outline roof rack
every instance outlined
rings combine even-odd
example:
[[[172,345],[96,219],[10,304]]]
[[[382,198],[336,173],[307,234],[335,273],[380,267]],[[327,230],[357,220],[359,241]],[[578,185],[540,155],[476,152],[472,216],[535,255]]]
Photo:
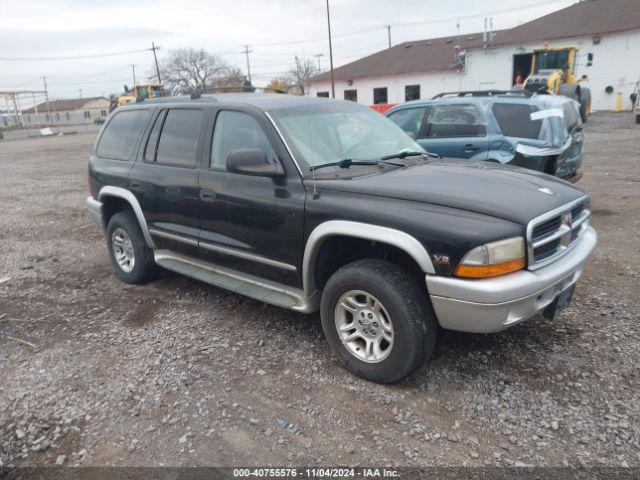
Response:
[[[528,91],[522,90],[477,90],[475,91],[467,91],[447,92],[443,92],[436,95],[431,99],[436,99],[446,97],[469,97],[467,96],[476,97],[481,97],[502,95],[525,96],[529,97],[533,93]]]

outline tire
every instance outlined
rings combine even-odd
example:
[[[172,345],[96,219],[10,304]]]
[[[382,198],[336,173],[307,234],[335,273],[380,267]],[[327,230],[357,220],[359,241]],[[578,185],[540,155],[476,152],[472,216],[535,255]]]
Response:
[[[437,321],[427,297],[427,292],[406,272],[394,264],[383,260],[367,259],[351,263],[341,268],[331,276],[323,291],[321,303],[321,320],[326,339],[338,357],[349,371],[365,379],[380,383],[395,383],[408,376],[421,367],[433,353],[437,332]],[[354,328],[345,328],[342,333],[338,333],[338,324],[347,327],[353,323]],[[343,342],[340,335],[355,337],[352,341]],[[378,349],[366,347],[371,343],[375,343],[374,338],[378,340]],[[356,311],[352,314],[342,304],[349,306]],[[360,307],[354,308],[353,301],[357,301]],[[371,354],[368,360],[363,357]],[[361,325],[356,327],[359,319]],[[379,307],[375,307],[374,300]]]
[[[591,96],[590,89],[586,88],[581,88],[580,109],[580,115],[583,123],[586,123],[590,114],[591,100]]]
[[[119,279],[130,284],[141,284],[151,279],[157,272],[157,267],[153,258],[153,252],[147,245],[137,220],[133,213],[128,211],[122,211],[112,215],[107,228],[107,243],[110,256],[115,272]],[[129,261],[131,256],[134,261]]]
[[[580,89],[574,84],[560,84],[558,90],[558,95],[565,96],[574,100],[580,103]]]
[[[636,114],[635,119],[637,124],[640,124],[640,114]]]

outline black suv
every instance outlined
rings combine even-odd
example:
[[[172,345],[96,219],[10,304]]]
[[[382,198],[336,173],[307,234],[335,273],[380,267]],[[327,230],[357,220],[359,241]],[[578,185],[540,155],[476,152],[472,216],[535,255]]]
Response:
[[[480,161],[444,160],[430,156],[395,124],[374,111],[351,102],[267,94],[224,94],[193,99],[185,98],[157,99],[119,108],[109,117],[95,144],[89,163],[90,194],[88,208],[106,232],[108,248],[117,276],[127,283],[141,283],[153,277],[158,266],[273,304],[306,313],[320,311],[325,337],[349,370],[377,382],[396,382],[418,368],[432,353],[438,327],[471,332],[495,332],[543,312],[552,317],[569,303],[574,287],[596,242],[596,232],[589,226],[590,204],[588,196],[568,183],[545,174]]]

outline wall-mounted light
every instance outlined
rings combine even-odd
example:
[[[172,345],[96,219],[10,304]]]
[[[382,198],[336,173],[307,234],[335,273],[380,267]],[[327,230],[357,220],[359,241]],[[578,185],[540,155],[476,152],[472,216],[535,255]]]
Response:
[[[352,86],[353,84],[353,80],[348,80],[347,82],[348,86]]]
[[[599,36],[594,36],[592,40],[593,41],[593,45],[599,45],[601,41],[601,37]]]

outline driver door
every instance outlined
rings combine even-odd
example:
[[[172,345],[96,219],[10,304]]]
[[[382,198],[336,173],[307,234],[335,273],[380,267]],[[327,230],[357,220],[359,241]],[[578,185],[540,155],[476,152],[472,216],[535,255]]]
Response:
[[[290,160],[286,151],[273,127],[264,116],[247,108],[238,107],[233,109],[221,109],[217,111],[213,131],[207,149],[209,158],[208,168],[200,174],[201,226],[200,243],[203,255],[208,256],[215,263],[222,264],[243,272],[255,274],[288,284],[297,284],[297,266],[301,264],[303,248],[303,232],[305,192],[299,173]],[[282,177],[270,177],[228,172],[226,168],[227,157],[232,150],[254,148],[263,150],[270,162],[280,162],[285,172]],[[221,217],[222,211],[224,207],[224,221]]]

